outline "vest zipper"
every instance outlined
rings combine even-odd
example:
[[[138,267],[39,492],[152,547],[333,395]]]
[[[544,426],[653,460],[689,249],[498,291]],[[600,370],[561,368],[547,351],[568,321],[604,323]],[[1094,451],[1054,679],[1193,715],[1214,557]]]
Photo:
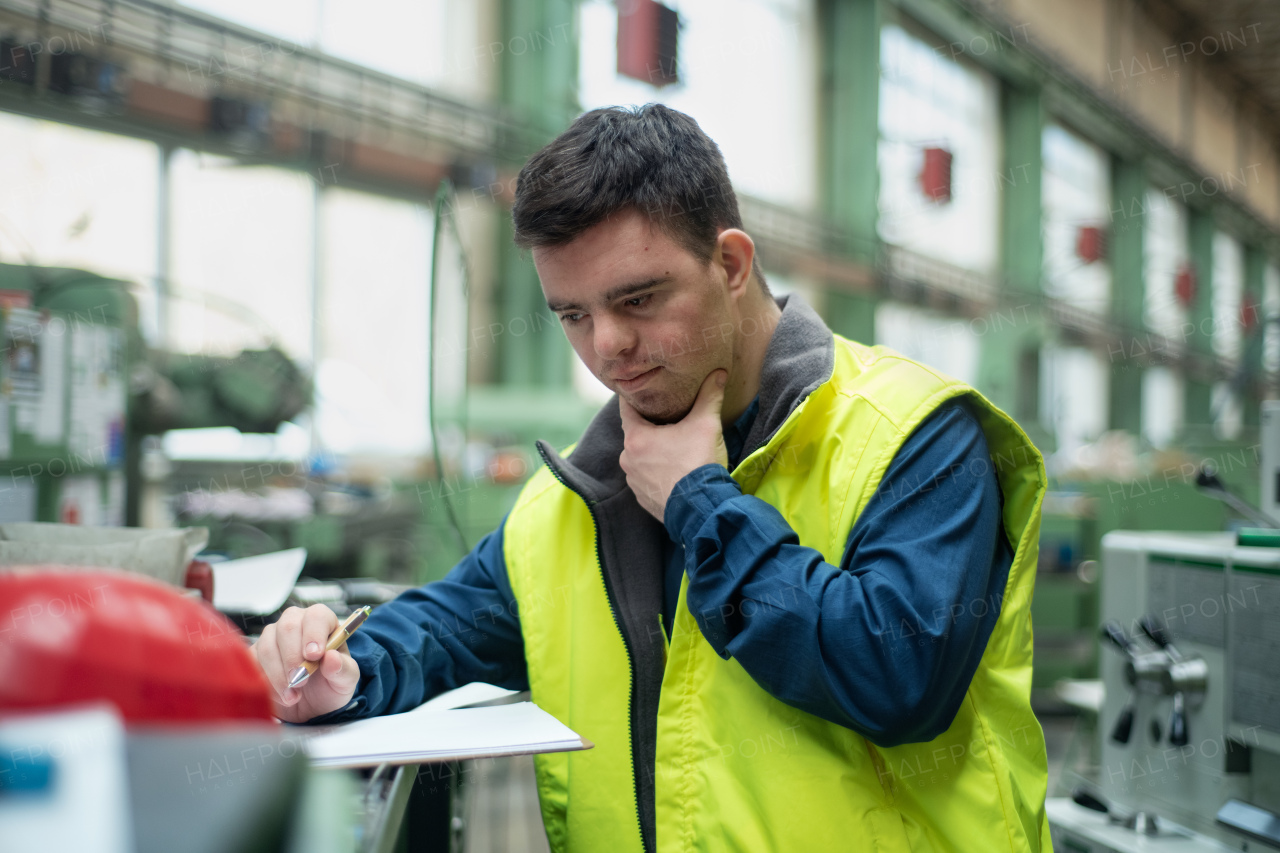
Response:
[[[566,481],[539,444],[539,455],[557,481],[583,500],[591,516],[595,533],[595,546],[599,575],[604,586],[613,621],[623,642],[628,661],[630,680],[627,701],[627,725],[632,764],[634,813],[643,848],[647,851],[655,850],[656,846],[647,839],[640,811],[639,794],[639,784],[636,761],[636,747],[632,722],[635,685],[635,672],[634,657],[631,643],[621,624],[617,602],[603,567],[603,558],[600,542],[600,525],[593,503]]]

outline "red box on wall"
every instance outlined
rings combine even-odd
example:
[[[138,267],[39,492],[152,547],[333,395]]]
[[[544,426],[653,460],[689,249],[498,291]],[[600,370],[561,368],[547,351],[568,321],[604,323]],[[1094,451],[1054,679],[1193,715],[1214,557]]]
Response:
[[[1077,231],[1076,250],[1077,256],[1086,263],[1093,263],[1105,258],[1107,254],[1107,235],[1104,229],[1098,226],[1081,226]]]
[[[654,0],[620,0],[617,33],[617,73],[657,86],[664,86],[678,81],[677,52],[679,15],[673,10]]]
[[[1194,303],[1197,293],[1197,278],[1195,268],[1189,264],[1183,264],[1176,273],[1174,285],[1175,295],[1181,305],[1189,306]]]
[[[925,147],[923,151],[923,165],[919,177],[921,189],[925,196],[934,202],[947,203],[952,199],[952,154],[948,149],[937,147]]]

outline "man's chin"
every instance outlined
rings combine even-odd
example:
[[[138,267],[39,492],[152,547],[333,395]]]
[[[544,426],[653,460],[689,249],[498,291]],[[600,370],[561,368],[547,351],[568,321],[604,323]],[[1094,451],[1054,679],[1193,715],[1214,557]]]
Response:
[[[672,405],[670,401],[663,399],[657,395],[642,393],[634,396],[621,395],[632,407],[647,420],[656,425],[664,425],[678,422],[684,418],[692,407],[692,403],[682,407]]]

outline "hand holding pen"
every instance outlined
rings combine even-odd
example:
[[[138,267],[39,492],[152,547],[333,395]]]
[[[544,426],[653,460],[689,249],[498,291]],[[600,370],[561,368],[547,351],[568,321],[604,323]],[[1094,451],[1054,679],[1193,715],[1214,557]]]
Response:
[[[340,647],[345,646],[346,641],[365,620],[371,612],[371,606],[364,606],[349,615],[330,636],[325,646],[325,652],[336,650]],[[305,661],[289,674],[288,687],[293,688],[298,687],[312,675],[319,665],[316,661],[304,660]]]
[[[346,640],[368,615],[370,608],[361,608],[342,623],[330,608],[318,604],[304,609],[293,607],[286,609],[276,623],[266,626],[253,650],[271,688],[273,711],[281,720],[300,723],[343,707],[349,702],[359,681],[360,670],[346,647]]]

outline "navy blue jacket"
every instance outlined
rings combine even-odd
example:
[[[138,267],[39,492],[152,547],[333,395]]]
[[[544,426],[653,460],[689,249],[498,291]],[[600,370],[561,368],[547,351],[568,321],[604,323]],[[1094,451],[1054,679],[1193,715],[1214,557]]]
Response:
[[[668,534],[663,622],[669,631],[683,573],[689,574],[688,605],[708,641],[722,657],[734,657],[765,690],[788,704],[855,730],[879,745],[929,741],[950,727],[994,627],[1013,555],[1001,524],[1002,499],[982,429],[964,401],[954,399],[935,410],[897,451],[877,491],[854,523],[841,564],[828,564],[817,551],[803,546],[776,508],[741,491],[722,465],[706,465],[686,475],[668,502],[664,521]],[[438,693],[478,680],[522,691],[528,684],[517,606],[504,565],[502,526],[488,535],[441,580],[409,591],[378,608],[347,644],[362,673],[357,692],[347,707],[309,722],[324,723],[410,710]],[[725,433],[731,463],[735,464],[758,407],[755,401]]]

